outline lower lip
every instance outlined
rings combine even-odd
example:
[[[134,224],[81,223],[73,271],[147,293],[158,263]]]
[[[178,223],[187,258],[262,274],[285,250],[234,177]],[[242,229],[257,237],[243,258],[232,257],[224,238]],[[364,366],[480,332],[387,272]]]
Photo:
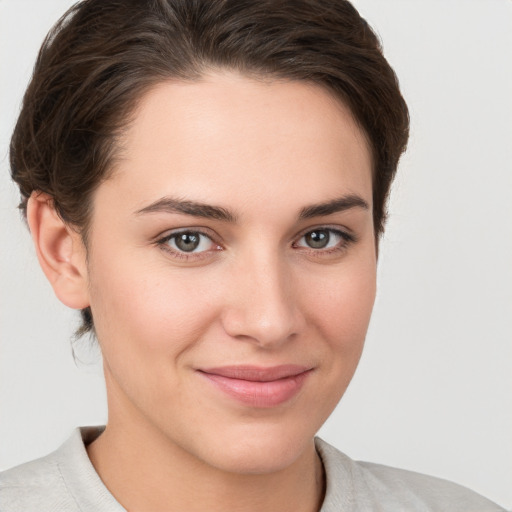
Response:
[[[219,389],[231,397],[248,406],[265,408],[278,406],[290,400],[298,394],[311,370],[299,374],[276,380],[264,382],[238,379],[226,377],[214,374],[199,372]]]

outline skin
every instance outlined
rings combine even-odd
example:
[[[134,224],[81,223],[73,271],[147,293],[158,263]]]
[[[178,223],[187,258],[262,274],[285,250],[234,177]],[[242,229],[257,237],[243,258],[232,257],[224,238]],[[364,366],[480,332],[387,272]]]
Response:
[[[100,185],[95,194],[87,252],[77,234],[56,217],[47,196],[34,194],[29,201],[29,220],[42,267],[62,302],[77,309],[90,305],[103,354],[109,411],[106,432],[87,448],[90,459],[109,490],[127,510],[272,510],[314,511],[320,508],[324,491],[321,465],[312,439],[345,392],[359,361],[375,296],[376,260],[372,213],[371,158],[366,139],[347,108],[321,87],[302,82],[256,80],[219,70],[194,83],[165,82],[144,95],[122,141],[122,154],[112,177]],[[250,406],[230,397],[201,375],[201,369],[231,365],[249,365],[266,368],[286,363],[310,368],[300,390],[289,400],[271,407]],[[162,210],[140,212],[164,197],[203,203],[228,210],[234,219],[224,220]],[[305,207],[349,196],[359,198],[368,207],[356,206],[332,213],[299,218]],[[205,234],[197,251],[186,256],[168,236],[184,228]],[[307,233],[320,228],[331,237],[328,248],[312,248]],[[352,240],[344,239],[328,229],[346,232]]]

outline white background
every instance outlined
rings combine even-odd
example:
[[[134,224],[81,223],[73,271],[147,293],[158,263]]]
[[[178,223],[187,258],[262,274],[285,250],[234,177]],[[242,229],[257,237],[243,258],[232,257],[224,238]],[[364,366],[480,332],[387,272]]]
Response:
[[[354,2],[382,38],[386,55],[397,72],[411,112],[412,131],[408,154],[403,158],[391,200],[391,217],[381,249],[378,298],[361,365],[342,403],[322,430],[321,435],[354,458],[398,466],[447,478],[472,488],[507,507],[512,507],[512,6],[511,0],[358,0]],[[100,365],[76,367],[71,354],[70,336],[77,325],[77,314],[58,303],[38,267],[30,239],[16,209],[19,194],[8,178],[8,142],[21,98],[43,36],[71,2],[67,0],[0,0],[0,465],[0,469],[40,456],[56,448],[76,425],[104,423],[107,414]]]

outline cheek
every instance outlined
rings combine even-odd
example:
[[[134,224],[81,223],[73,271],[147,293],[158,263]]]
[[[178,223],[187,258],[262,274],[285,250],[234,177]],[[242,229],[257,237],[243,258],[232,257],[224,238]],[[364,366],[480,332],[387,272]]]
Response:
[[[109,347],[122,347],[124,353],[129,350],[138,351],[138,356],[146,358],[165,356],[166,352],[172,355],[184,350],[195,339],[200,336],[212,313],[213,299],[198,286],[197,278],[186,272],[173,272],[159,265],[148,265],[147,261],[137,262],[136,258],[116,261],[115,267],[99,257],[91,264],[90,283],[91,306],[97,334],[104,351],[110,351]]]
[[[314,417],[319,418],[318,429],[332,412],[344,394],[355,372],[361,356],[374,302],[376,289],[376,268],[371,256],[366,264],[360,260],[354,265],[340,265],[339,269],[316,280],[316,287],[311,280],[303,282],[303,291],[307,291],[307,304],[302,309],[308,312],[307,322],[311,329],[307,347],[318,357],[320,371],[318,375],[318,386],[309,406],[309,413]],[[322,396],[322,400],[317,400],[318,395]]]
[[[323,340],[323,349],[320,354],[324,381],[323,385],[325,390],[323,396],[328,397],[322,405],[323,417],[327,418],[345,392],[356,370],[363,348],[375,298],[376,286],[376,264],[371,255],[367,258],[355,259],[349,264],[340,266],[339,272],[331,274],[330,278],[323,279],[315,294],[310,296],[309,300],[311,305],[310,312],[315,316],[309,320],[310,325],[314,325],[317,331],[316,335]]]
[[[371,257],[366,264],[358,260],[355,265],[348,265],[339,271],[324,279],[316,288],[316,293],[311,293],[313,286],[308,286],[309,292],[308,299],[309,323],[317,328],[321,337],[325,340],[329,347],[329,353],[334,356],[332,364],[356,366],[362,350],[372,311],[376,292],[376,266]]]
[[[180,386],[187,371],[190,355],[199,340],[203,339],[214,314],[213,299],[186,272],[170,273],[169,269],[150,265],[146,262],[139,265],[133,260],[116,261],[116,270],[105,264],[97,264],[90,275],[91,303],[97,335],[103,355],[111,394],[110,407],[117,407],[118,402],[131,409],[130,402],[147,415],[161,416],[163,422],[171,402],[180,410],[187,410],[187,393],[175,393]]]

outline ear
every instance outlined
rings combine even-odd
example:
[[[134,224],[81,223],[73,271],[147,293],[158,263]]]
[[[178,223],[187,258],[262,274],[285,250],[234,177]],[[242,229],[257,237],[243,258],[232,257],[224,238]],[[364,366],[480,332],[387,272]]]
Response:
[[[59,300],[67,306],[76,309],[82,309],[89,306],[87,266],[86,261],[86,251],[80,235],[66,224],[55,211],[52,198],[48,195],[40,192],[33,192],[28,201],[27,208],[27,219],[40,265]]]

